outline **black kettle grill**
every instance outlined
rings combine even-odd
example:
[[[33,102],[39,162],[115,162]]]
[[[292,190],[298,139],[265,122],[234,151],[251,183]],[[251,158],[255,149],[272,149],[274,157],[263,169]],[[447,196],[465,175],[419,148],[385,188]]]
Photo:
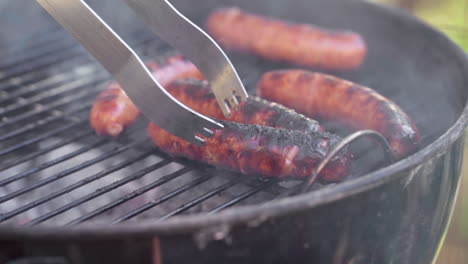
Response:
[[[459,183],[467,118],[468,56],[444,35],[404,12],[362,1],[318,0],[265,1],[227,0],[172,1],[182,12],[201,25],[213,8],[235,5],[255,13],[332,28],[353,30],[363,35],[369,46],[368,60],[361,69],[351,72],[327,72],[373,88],[397,102],[415,121],[423,136],[423,149],[394,164],[369,172],[358,168],[351,178],[339,184],[315,186],[309,193],[286,198],[274,199],[290,189],[291,184],[240,175],[169,157],[152,146],[145,134],[144,120],[115,140],[95,135],[88,123],[88,111],[95,97],[110,76],[34,2],[19,0],[0,4],[3,37],[0,41],[0,189],[0,263],[222,263],[330,263],[334,264],[385,263],[431,263],[448,225]],[[158,60],[175,52],[143,28],[122,3],[105,4],[101,1],[88,1],[147,59]],[[245,84],[253,93],[255,83],[264,71],[293,66],[274,63],[247,54],[229,53]],[[24,10],[29,16],[18,15]],[[368,145],[370,153],[376,147]]]

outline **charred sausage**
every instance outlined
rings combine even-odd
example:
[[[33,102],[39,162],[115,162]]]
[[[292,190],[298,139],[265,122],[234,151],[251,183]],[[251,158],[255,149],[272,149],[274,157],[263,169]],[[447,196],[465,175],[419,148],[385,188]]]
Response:
[[[256,15],[243,11],[237,8],[225,8],[213,12],[208,19],[206,25],[208,31],[220,44],[229,49],[252,53],[268,59],[288,62],[310,67],[319,67],[329,69],[344,70],[358,68],[363,62],[367,52],[367,48],[365,42],[361,36],[352,32],[331,32],[318,27],[307,24],[295,24]]]
[[[240,103],[238,111],[234,111],[229,118],[226,118],[219,107],[215,97],[206,81],[188,80],[179,80],[170,84],[167,88],[168,92],[184,104],[198,112],[207,116],[219,119],[246,124],[255,124],[278,128],[283,128],[307,132],[312,131],[324,131],[318,122],[294,111],[279,104],[270,102],[255,96],[249,96],[246,101]]]
[[[301,70],[271,71],[263,75],[258,84],[257,91],[260,96],[269,100],[277,102],[292,108],[309,117],[320,120],[336,120],[353,129],[372,129],[382,134],[388,141],[397,159],[401,159],[418,149],[421,140],[419,131],[409,116],[395,103],[371,89],[333,76]]]
[[[103,135],[117,136],[122,132],[124,128],[132,124],[138,117],[140,113],[138,109],[117,83],[111,83],[108,87],[98,95],[90,113],[90,121],[91,125],[98,134]],[[203,79],[203,75],[198,70],[192,63],[186,60],[181,56],[175,56],[167,59],[164,65],[156,63],[149,63],[147,66],[153,73],[156,79],[164,86],[177,79],[190,78]]]
[[[306,133],[299,131],[287,129],[281,129],[264,126],[237,123],[226,121],[221,121],[226,128],[216,131],[213,137],[206,139],[205,145],[200,147],[185,141],[165,131],[152,123],[148,126],[148,133],[153,142],[162,150],[174,156],[183,157],[215,166],[248,174],[258,174],[265,177],[285,179],[297,178],[303,179],[310,175],[313,170],[334,145],[339,141],[339,137],[325,132],[312,132]],[[351,166],[350,154],[344,150],[328,164],[320,174],[319,179],[328,182],[335,182],[343,179],[350,172]]]
[[[302,179],[307,177],[333,146],[341,139],[337,136],[324,132],[317,122],[283,106],[252,96],[239,105],[239,109],[226,119],[217,105],[217,102],[206,81],[179,80],[168,85],[168,91],[186,105],[199,112],[217,119],[222,119],[225,126],[224,130],[216,130],[213,138],[208,138],[203,147],[198,147],[168,133],[154,124],[149,125],[148,132],[153,142],[162,150],[172,155],[192,159],[212,165],[242,172],[259,174],[267,177],[294,178]],[[349,174],[351,163],[351,155],[344,149],[325,169],[320,175],[321,180],[331,182],[340,180]]]

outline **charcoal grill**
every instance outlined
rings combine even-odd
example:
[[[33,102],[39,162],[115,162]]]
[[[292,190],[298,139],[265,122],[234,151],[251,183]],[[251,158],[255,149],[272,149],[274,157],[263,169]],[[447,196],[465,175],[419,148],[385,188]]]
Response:
[[[411,115],[422,132],[424,149],[392,166],[374,170],[380,158],[378,148],[364,143],[368,151],[360,158],[351,178],[344,183],[327,185],[314,184],[311,193],[278,199],[301,182],[281,182],[243,176],[185,160],[171,158],[151,146],[145,131],[146,120],[141,120],[117,139],[96,136],[88,124],[89,109],[96,95],[109,80],[109,75],[69,36],[48,18],[44,19],[50,26],[3,52],[0,69],[0,263],[181,263],[188,260],[193,263],[428,263],[433,259],[450,215],[459,180],[467,115],[465,109],[468,65],[466,56],[461,50],[439,33],[404,13],[358,1],[273,1],[198,1],[195,9],[188,1],[180,0],[174,4],[200,25],[210,10],[223,5],[237,5],[253,12],[336,28],[352,29],[363,34],[369,45],[369,58],[362,69],[348,73],[328,72],[374,88],[394,100]],[[144,58],[159,60],[176,52],[143,29],[136,23],[124,34]],[[252,89],[262,72],[292,66],[268,62],[252,56],[230,53],[232,60],[247,87]]]

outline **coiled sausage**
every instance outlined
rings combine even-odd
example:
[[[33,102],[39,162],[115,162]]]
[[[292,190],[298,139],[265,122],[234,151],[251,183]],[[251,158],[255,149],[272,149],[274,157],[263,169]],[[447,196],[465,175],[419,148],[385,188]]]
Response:
[[[395,103],[373,90],[369,88],[325,74],[299,70],[281,70],[265,73],[260,80],[257,87],[257,93],[264,98],[288,106],[309,117],[320,120],[335,120],[355,130],[372,129],[382,134],[388,141],[396,158],[401,159],[418,149],[421,140],[419,130],[409,116]]]

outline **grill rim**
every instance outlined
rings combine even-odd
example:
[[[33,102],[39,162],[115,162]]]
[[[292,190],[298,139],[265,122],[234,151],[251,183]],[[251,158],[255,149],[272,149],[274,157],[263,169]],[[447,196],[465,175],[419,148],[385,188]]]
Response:
[[[83,239],[108,238],[119,238],[123,235],[150,237],[155,235],[178,234],[197,231],[218,226],[235,225],[253,221],[257,223],[273,218],[301,212],[355,195],[407,176],[404,172],[417,169],[422,164],[436,156],[443,155],[456,141],[462,139],[468,124],[468,102],[465,102],[464,109],[454,124],[443,134],[429,145],[410,156],[391,165],[355,179],[351,179],[330,188],[325,188],[308,193],[276,200],[263,205],[245,205],[227,209],[213,214],[203,213],[197,213],[185,216],[176,216],[159,222],[148,219],[140,220],[136,223],[132,222],[124,222],[117,225],[110,225],[106,222],[95,221],[87,222],[74,226],[57,226],[46,224],[34,226],[17,226],[6,224],[0,224],[0,233],[4,237],[45,239],[78,238]],[[460,71],[465,73],[464,82],[468,84],[468,55],[458,45],[439,30],[404,11],[399,9],[380,5],[362,0],[352,2],[371,12],[379,12],[383,16],[389,16],[400,19],[403,23],[410,23],[414,26],[419,26],[446,48],[447,52],[451,52],[459,66]]]

